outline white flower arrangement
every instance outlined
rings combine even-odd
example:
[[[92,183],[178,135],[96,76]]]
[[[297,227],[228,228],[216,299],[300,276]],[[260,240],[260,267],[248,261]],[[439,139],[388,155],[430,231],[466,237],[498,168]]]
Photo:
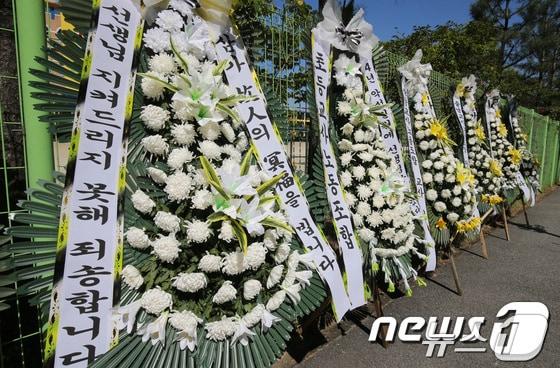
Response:
[[[485,204],[491,207],[502,202],[502,189],[505,183],[505,179],[502,168],[502,163],[498,160],[493,158],[488,149],[487,133],[481,119],[477,119],[476,102],[475,96],[477,87],[476,80],[472,77],[467,78],[463,78],[456,88],[456,95],[460,98],[462,110],[465,117],[465,126],[467,137],[467,146],[469,157],[468,157],[472,171],[475,176],[475,185],[478,190],[479,198],[481,204]]]
[[[487,122],[490,126],[489,130],[490,146],[494,157],[501,165],[505,180],[503,187],[504,190],[512,190],[516,185],[516,173],[519,171],[522,160],[522,152],[514,147],[508,139],[508,130],[506,125],[503,120],[502,113],[500,106],[500,94],[498,90],[493,90],[487,96],[486,112]]]
[[[281,318],[271,314],[287,300],[298,304],[301,290],[310,283],[312,263],[291,248],[292,229],[276,199],[275,185],[283,176],[269,177],[255,163],[255,155],[235,110],[236,105],[251,98],[232,92],[222,77],[226,63],[216,61],[205,25],[182,0],[170,1],[168,10],[160,12],[153,25],[144,34],[144,45],[149,55],[148,62],[149,70],[141,74],[144,103],[140,117],[148,134],[141,143],[149,161],[145,182],[130,198],[142,225],[128,227],[125,234],[126,244],[150,258],[149,262],[137,268],[127,264],[123,270],[124,285],[139,292],[139,299],[119,308],[119,326],[132,331],[137,313],[143,311],[156,318],[143,324],[138,330],[146,342],[163,343],[167,324],[177,331],[177,341],[182,349],[194,350],[198,342],[199,324],[205,329],[205,338],[217,341],[228,339],[245,343],[255,335],[248,329],[260,322],[264,331]]]
[[[420,164],[422,168],[424,179],[431,179],[424,182],[427,193],[428,210],[433,216],[431,220],[432,232],[438,246],[447,247],[450,237],[443,234],[450,234],[452,229],[463,233],[465,229],[464,223],[468,223],[470,228],[476,229],[480,219],[473,216],[472,209],[477,205],[476,196],[475,177],[472,171],[456,158],[453,148],[455,144],[449,137],[446,120],[437,119],[432,104],[428,88],[428,80],[432,67],[428,64],[420,64],[421,53],[417,52],[414,59],[398,69],[405,78],[410,98],[413,103],[411,107],[411,114],[414,118],[414,129]],[[440,195],[446,189],[451,191],[452,195],[447,197]]]
[[[524,133],[519,125],[517,109],[512,106],[513,111],[510,112],[510,124],[512,128],[514,146],[522,152],[522,161],[520,166],[520,170],[528,184],[532,186],[533,190],[536,192],[540,189],[539,164],[532,152],[528,150],[527,146],[528,136]],[[509,104],[513,106],[513,103]]]
[[[390,291],[394,290],[395,284],[402,280],[408,294],[410,291],[407,277],[416,277],[416,271],[411,265],[412,257],[426,258],[416,248],[422,243],[414,233],[415,226],[409,199],[397,169],[396,162],[386,151],[379,129],[380,116],[383,112],[383,107],[371,105],[366,101],[361,71],[355,58],[341,54],[334,64],[334,77],[338,85],[345,88],[342,99],[337,102],[337,110],[342,119],[338,145],[340,156],[341,183],[346,192],[345,198],[353,215],[353,221],[359,240],[369,251],[368,259],[375,273],[380,272]]]

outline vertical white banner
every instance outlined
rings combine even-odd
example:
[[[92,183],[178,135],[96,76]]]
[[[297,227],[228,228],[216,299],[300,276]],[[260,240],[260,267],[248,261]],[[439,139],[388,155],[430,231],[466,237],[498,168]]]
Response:
[[[137,35],[141,33],[142,17],[130,0],[103,0],[94,5],[94,18],[89,36],[78,103],[75,114],[66,185],[61,212],[61,225],[59,229],[59,245],[64,245],[62,258],[57,257],[57,269],[63,269],[60,279],[55,281],[51,306],[51,321],[56,320],[49,328],[55,330],[56,342],[54,357],[49,357],[46,364],[56,367],[85,367],[96,357],[108,351],[118,335],[113,323],[114,290],[118,283],[118,274],[122,260],[122,232],[119,207],[120,181],[126,159],[126,127],[127,113],[131,107],[135,72],[133,65]]]
[[[417,194],[417,200],[414,206],[412,206],[413,214],[422,218],[422,225],[426,238],[429,239],[434,246],[436,244],[431,235],[429,223],[427,217],[427,209],[425,195],[425,191],[419,162],[415,145],[415,138],[412,126],[409,104],[408,89],[404,76],[401,80],[401,85],[403,96],[403,102],[404,118],[407,136],[410,160]],[[428,262],[426,266],[426,271],[431,271],[435,270],[437,260],[435,246],[428,248],[429,252],[428,258]]]
[[[343,196],[343,190],[340,184],[336,158],[330,140],[329,127],[330,123],[329,112],[329,99],[328,94],[331,78],[331,46],[328,40],[320,39],[313,31],[312,40],[312,48],[315,98],[319,123],[320,143],[327,195],[332,215],[339,246],[342,250],[345,269],[347,276],[347,288],[353,309],[365,304],[364,285],[362,267],[363,262],[361,250],[354,231],[351,213]]]

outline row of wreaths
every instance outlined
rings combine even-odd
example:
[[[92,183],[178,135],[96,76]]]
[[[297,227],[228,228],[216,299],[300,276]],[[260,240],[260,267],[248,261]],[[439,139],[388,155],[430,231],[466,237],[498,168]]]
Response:
[[[194,1],[171,0],[145,30],[140,68],[143,75],[137,82],[129,140],[127,187],[125,210],[125,249],[120,308],[115,311],[116,327],[122,329],[119,344],[92,364],[96,367],[139,366],[162,367],[270,367],[285,350],[297,320],[317,309],[327,300],[328,292],[291,228],[268,177],[258,165],[242,123],[230,103],[240,96],[226,86],[216,61]],[[425,241],[421,221],[427,221],[437,250],[448,250],[453,240],[478,234],[482,214],[515,200],[520,192],[519,172],[532,193],[539,191],[538,164],[526,147],[527,137],[521,130],[513,102],[504,108],[497,90],[483,96],[483,106],[478,105],[475,78],[464,78],[454,92],[459,129],[449,129],[456,119],[436,117],[428,87],[430,64],[420,64],[421,53],[400,69],[404,79],[411,130],[395,129],[404,148],[398,155],[388,149],[381,128],[392,130],[389,113],[400,119],[404,112],[396,105],[375,105],[367,98],[368,85],[352,44],[367,36],[342,24],[335,29],[339,47],[335,49],[330,93],[332,145],[337,156],[338,172],[363,258],[367,298],[372,298],[374,287],[411,294],[408,282],[423,268],[432,245]],[[3,297],[28,297],[46,323],[48,320],[64,176],[56,173],[54,182],[46,177],[38,189],[29,189],[29,199],[19,203],[24,211],[14,216],[16,225],[6,231],[16,242],[3,246],[1,286],[17,282],[17,291],[4,287]],[[46,113],[41,117],[62,140],[71,132],[86,38],[75,32],[61,32],[49,44],[46,58],[40,60],[47,71],[34,70],[37,108]],[[310,155],[310,172],[299,177],[316,221],[335,244],[320,151]],[[423,184],[427,218],[412,215],[411,206],[419,201],[411,182],[419,183],[413,168],[415,156]],[[284,108],[271,91],[265,91],[273,121],[283,121]],[[69,14],[88,14],[87,1],[65,1]],[[384,54],[378,45],[373,51],[377,65],[382,65]],[[313,124],[317,124],[314,106],[310,106]],[[411,174],[408,184],[399,167]]]

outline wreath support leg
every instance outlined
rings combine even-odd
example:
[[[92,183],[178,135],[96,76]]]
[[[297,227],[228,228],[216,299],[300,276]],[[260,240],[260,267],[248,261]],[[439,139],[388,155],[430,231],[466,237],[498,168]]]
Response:
[[[452,270],[452,272],[456,288],[456,291],[459,296],[462,296],[463,294],[458,272],[455,261],[455,253],[453,249],[454,248],[451,248],[450,253],[450,259]]]
[[[382,300],[381,299],[381,293],[379,287],[375,286],[374,289],[374,303],[376,318],[380,318],[384,316]],[[387,342],[386,338],[387,334],[387,324],[382,324],[379,331],[377,338],[380,340],[383,347],[387,349]]]
[[[530,227],[530,223],[528,217],[528,215],[526,209],[526,205],[525,200],[523,196],[523,193],[521,193],[521,199],[524,216],[527,228],[528,227]]]
[[[510,239],[509,229],[507,216],[505,207],[502,207],[502,217],[504,224],[504,228],[506,236],[507,241],[511,240]]]

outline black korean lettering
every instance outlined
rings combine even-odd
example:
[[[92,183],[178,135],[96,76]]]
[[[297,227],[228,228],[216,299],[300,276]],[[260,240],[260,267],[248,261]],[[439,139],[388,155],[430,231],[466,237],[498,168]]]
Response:
[[[102,165],[104,169],[105,170],[109,168],[110,167],[112,155],[109,152],[105,151],[100,152],[102,153],[88,152],[84,152],[83,155],[86,156],[79,159],[81,161],[90,161],[98,165]]]
[[[108,93],[106,93],[100,90],[94,90],[90,92],[90,97],[95,99],[99,99],[108,101],[111,105],[111,109],[116,107],[118,103],[119,97],[118,93],[116,91],[112,90]]]
[[[297,194],[293,191],[289,191],[285,194],[288,199],[285,204],[293,208],[298,208],[300,205],[299,200],[301,197],[301,195]]]
[[[112,147],[114,138],[114,134],[108,130],[100,131],[89,129],[85,131],[86,138],[91,141],[93,141],[105,143],[105,149],[108,149]]]
[[[323,271],[327,271],[330,267],[331,270],[334,270],[334,265],[336,261],[337,260],[331,259],[326,255],[322,255],[322,260],[319,264],[319,266]]]
[[[107,185],[103,183],[89,183],[85,182],[84,184],[87,189],[77,190],[77,193],[84,194],[89,194],[89,196],[80,198],[80,201],[86,201],[97,200],[103,203],[108,203],[110,200],[104,197],[110,196],[114,196],[116,194],[110,191],[106,191]]]
[[[111,58],[117,61],[122,62],[124,59],[124,57],[126,49],[124,45],[119,44],[116,46],[111,46],[106,40],[102,39],[101,40],[102,46],[105,48]]]
[[[103,300],[108,300],[108,296],[100,296],[100,291],[93,289],[89,289],[89,290],[72,293],[72,296],[66,299],[74,308],[78,310],[80,314],[86,314],[97,313],[99,310],[99,302]]]
[[[112,84],[113,88],[118,88],[120,85],[122,77],[121,74],[115,71],[109,72],[105,70],[97,68],[96,73],[92,74],[92,76],[99,77],[103,79],[107,82]]]
[[[281,160],[281,152],[279,151],[274,151],[268,155],[263,158],[263,162],[268,165],[268,170],[271,171],[276,174],[277,171],[286,169],[286,165],[285,161]]]
[[[105,240],[96,238],[95,243],[92,241],[87,241],[75,243],[70,247],[70,255],[75,256],[89,255],[96,254],[98,255],[97,259],[100,260],[104,257],[105,254],[106,244]]]
[[[103,225],[107,222],[108,218],[109,211],[107,206],[101,205],[97,207],[79,206],[80,210],[73,211],[76,215],[77,219],[84,221],[96,221],[100,220],[102,225]]]
[[[92,327],[86,329],[78,330],[74,327],[70,326],[66,327],[62,327],[62,329],[66,330],[67,334],[70,336],[74,336],[79,335],[85,333],[91,332],[91,339],[94,340],[99,335],[100,317],[92,316],[87,317],[92,321]]]
[[[71,353],[61,356],[62,360],[62,366],[68,366],[85,361],[92,362],[96,357],[95,355],[96,349],[94,345],[87,344],[83,346],[87,351],[85,354],[78,352]]]

